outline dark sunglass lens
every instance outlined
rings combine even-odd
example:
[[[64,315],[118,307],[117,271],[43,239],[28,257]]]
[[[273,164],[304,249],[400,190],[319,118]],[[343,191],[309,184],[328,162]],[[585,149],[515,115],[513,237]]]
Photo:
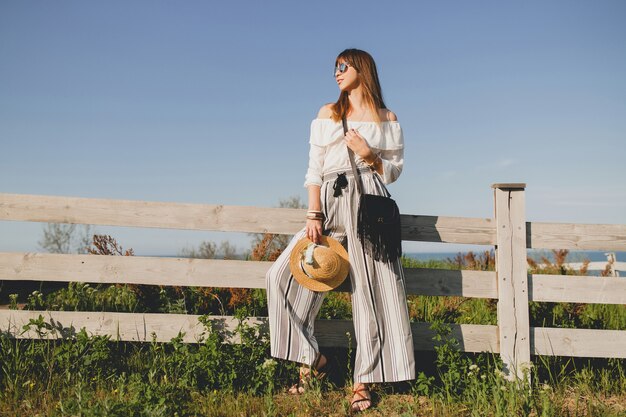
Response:
[[[343,74],[347,70],[349,66],[347,64],[343,63],[341,63],[334,68],[334,72],[333,75],[335,75],[339,70],[339,73]]]

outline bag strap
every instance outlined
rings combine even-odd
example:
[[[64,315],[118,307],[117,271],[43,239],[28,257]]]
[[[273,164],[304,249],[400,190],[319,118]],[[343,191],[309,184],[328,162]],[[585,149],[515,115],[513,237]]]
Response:
[[[348,154],[351,165],[352,171],[356,181],[359,194],[363,195],[363,187],[361,178],[360,173],[357,168],[354,157],[354,153],[348,146],[347,148]],[[348,131],[346,118],[345,115],[342,120],[344,135],[348,133],[346,132]]]

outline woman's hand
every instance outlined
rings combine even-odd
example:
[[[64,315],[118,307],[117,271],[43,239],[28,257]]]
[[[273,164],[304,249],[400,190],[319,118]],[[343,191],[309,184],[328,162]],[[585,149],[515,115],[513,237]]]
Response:
[[[321,244],[322,228],[322,220],[317,220],[307,219],[306,224],[306,236],[313,242],[317,244]]]
[[[382,161],[378,155],[373,152],[364,138],[354,129],[349,129],[344,137],[344,141],[348,147],[375,171],[382,175],[383,171],[382,164],[381,166]]]
[[[371,150],[368,144],[364,138],[354,129],[349,129],[344,137],[344,141],[349,148],[357,155],[368,163],[372,162],[377,157]]]

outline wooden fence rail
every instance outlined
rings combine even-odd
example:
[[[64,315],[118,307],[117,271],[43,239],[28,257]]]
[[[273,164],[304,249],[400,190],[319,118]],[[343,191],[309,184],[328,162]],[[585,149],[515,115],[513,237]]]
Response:
[[[626,304],[626,279],[615,277],[544,275],[527,274],[526,248],[626,251],[626,225],[567,224],[527,222],[525,218],[524,184],[494,184],[494,219],[479,218],[402,215],[402,240],[493,245],[496,253],[496,271],[462,271],[417,268],[405,270],[407,294],[454,296],[498,299],[498,325],[452,325],[452,336],[459,340],[461,349],[468,352],[493,352],[501,355],[510,378],[523,377],[524,364],[530,361],[530,355],[551,355],[626,358],[626,331],[530,327],[528,313],[528,301]],[[305,210],[97,199],[0,193],[0,220],[239,232],[293,234],[302,227]],[[156,285],[265,288],[265,274],[270,266],[269,262],[146,257],[123,257],[34,253],[0,252],[0,279],[100,283],[124,283]],[[134,341],[168,341],[183,331],[185,342],[196,342],[205,329],[196,315],[5,310],[0,312],[0,330],[18,338],[64,337],[82,328],[95,335],[108,335],[117,340]],[[347,332],[353,333],[352,322],[344,320],[317,320],[316,335],[321,346],[348,346]],[[429,323],[412,323],[415,349],[433,350],[432,331]],[[56,332],[40,336],[33,331],[22,333],[22,326],[40,315],[55,326]],[[228,316],[213,316],[209,319],[227,331],[235,329],[236,319]],[[267,332],[267,318],[257,317],[248,320]],[[349,291],[347,282],[337,291]]]

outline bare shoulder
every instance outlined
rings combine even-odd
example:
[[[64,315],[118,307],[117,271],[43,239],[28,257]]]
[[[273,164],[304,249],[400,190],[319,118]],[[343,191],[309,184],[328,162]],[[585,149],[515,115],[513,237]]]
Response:
[[[397,117],[395,113],[388,109],[379,109],[379,115],[382,121],[397,121]]]
[[[326,119],[331,118],[333,111],[333,109],[334,103],[327,103],[320,108],[317,118],[322,119]]]

